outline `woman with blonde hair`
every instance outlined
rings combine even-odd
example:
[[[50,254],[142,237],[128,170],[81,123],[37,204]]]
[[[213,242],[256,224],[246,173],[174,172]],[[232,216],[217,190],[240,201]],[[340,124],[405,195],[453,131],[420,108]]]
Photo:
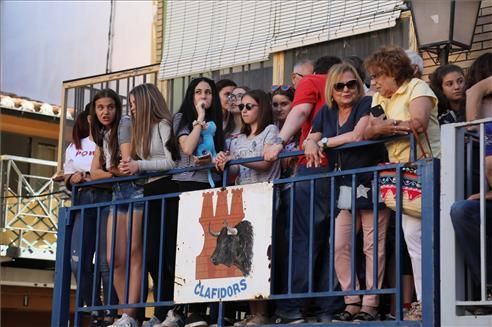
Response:
[[[175,167],[178,156],[171,127],[172,117],[167,105],[161,93],[155,85],[146,83],[137,86],[129,92],[130,111],[132,118],[132,136],[131,157],[126,160],[122,160],[119,167],[124,173],[133,174],[168,170]],[[163,301],[172,300],[173,293],[175,253],[177,226],[177,198],[169,198],[164,200],[166,209],[163,216],[161,216],[161,199],[150,201],[148,206],[149,210],[145,218],[147,222],[146,267],[152,278],[154,287],[154,301]],[[177,185],[169,176],[160,176],[148,179],[144,185],[144,196],[149,196],[178,192]],[[143,326],[152,326],[168,319],[165,323],[181,319],[174,311],[168,311],[172,307],[156,307],[153,318]],[[164,253],[160,254],[161,223],[165,221]],[[162,255],[163,266],[162,275],[159,277],[159,263]],[[161,298],[157,298],[157,294],[161,294]]]
[[[330,162],[334,163],[336,170],[343,170],[374,166],[385,160],[384,145],[376,145],[333,151],[328,150],[344,144],[361,141],[369,119],[371,97],[365,97],[363,83],[354,67],[346,63],[341,63],[333,66],[328,73],[328,78],[325,90],[327,105],[320,110],[313,122],[312,132],[304,143],[305,154],[308,161],[308,166],[319,166],[325,151],[329,151]],[[373,221],[374,209],[372,191],[373,173],[356,174],[355,203],[351,203],[352,193],[352,175],[342,176],[337,181],[339,192],[338,207],[340,211],[335,221],[335,270],[342,290],[359,289],[359,282],[356,275],[355,280],[350,279],[353,274],[351,270],[352,236],[354,227],[358,232],[362,227],[363,237],[363,250],[365,257],[365,263],[366,289],[379,289],[382,284],[385,266],[385,243],[390,211],[379,204],[378,231],[378,252],[375,259],[374,250],[373,235],[375,228]],[[345,296],[346,307],[343,312],[337,314],[333,317],[333,321],[371,321],[377,319],[377,310],[380,298],[376,295],[363,295],[361,300],[359,295]],[[373,280],[374,261],[377,261],[377,281]],[[356,226],[352,226],[352,213],[354,209],[356,216]]]

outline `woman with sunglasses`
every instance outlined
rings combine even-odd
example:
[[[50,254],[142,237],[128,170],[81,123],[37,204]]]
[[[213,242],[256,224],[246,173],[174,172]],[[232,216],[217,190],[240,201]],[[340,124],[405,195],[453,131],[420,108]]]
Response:
[[[240,135],[231,142],[230,152],[222,152],[218,153],[216,160],[217,169],[223,170],[227,162],[234,159],[262,156],[264,144],[271,144],[278,135],[279,131],[277,127],[273,124],[273,118],[269,96],[263,90],[252,90],[244,94],[238,107],[241,113],[243,124]],[[280,169],[279,162],[260,161],[260,162],[245,163],[239,166],[232,166],[230,169],[235,171],[237,175],[236,184],[239,185],[269,181],[280,177]],[[244,320],[235,324],[235,326],[252,325],[261,325],[267,323],[267,303],[260,301],[250,302],[250,309],[251,315]]]
[[[365,259],[366,289],[379,289],[382,284],[385,266],[385,242],[390,210],[380,207],[378,222],[378,258],[374,258],[373,234],[374,230],[373,220],[372,173],[357,174],[357,186],[355,203],[347,203],[346,199],[351,200],[352,175],[342,176],[337,182],[339,193],[338,208],[341,209],[335,221],[335,271],[341,286],[342,290],[359,289],[359,282],[356,274],[355,281],[351,280],[352,273],[351,269],[352,237],[352,210],[356,210],[356,231],[362,227]],[[313,122],[312,132],[304,143],[306,157],[308,161],[307,166],[318,166],[325,152],[330,148],[362,140],[364,131],[368,123],[371,97],[364,97],[364,90],[362,81],[353,66],[345,63],[333,66],[329,72],[325,91],[327,105],[319,111]],[[385,152],[384,145],[378,144],[370,147],[356,148],[334,151],[329,153],[330,162],[335,164],[336,169],[343,170],[373,166],[385,160]],[[377,295],[365,295],[361,298],[357,295],[344,297],[346,306],[344,311],[334,316],[333,321],[371,321],[376,319],[379,300]],[[374,260],[377,260],[377,281],[373,281],[373,272]]]

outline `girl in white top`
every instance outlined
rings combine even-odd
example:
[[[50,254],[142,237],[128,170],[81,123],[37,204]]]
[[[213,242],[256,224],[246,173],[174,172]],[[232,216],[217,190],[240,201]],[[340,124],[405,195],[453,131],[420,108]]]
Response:
[[[96,209],[85,209],[83,218],[80,217],[80,212],[76,212],[73,226],[71,242],[71,268],[77,280],[79,267],[81,271],[80,275],[84,282],[77,281],[84,305],[91,305],[93,277],[93,267],[92,260],[95,250],[97,230],[98,215]],[[96,147],[90,132],[90,104],[88,104],[83,112],[78,115],[72,131],[72,142],[65,151],[64,174],[66,186],[70,190],[73,185],[90,181],[90,170]],[[74,205],[92,204],[98,202],[111,202],[111,191],[99,188],[86,187],[78,190],[77,196],[74,200]],[[101,244],[99,254],[97,252],[99,269],[103,281],[105,294],[104,298],[107,299],[110,290],[108,269],[105,257],[106,253],[104,247],[106,243],[105,231],[100,231],[99,235]],[[100,226],[107,226],[108,210],[103,208],[99,215]],[[103,317],[103,312],[93,312],[90,319],[95,323],[102,323]],[[81,236],[83,239],[82,245],[85,254],[82,259],[80,255]],[[100,297],[96,296],[96,305],[102,305]],[[107,316],[108,321],[111,321],[111,317]],[[97,294],[99,294],[99,288],[96,288]],[[83,235],[80,233],[83,228]]]

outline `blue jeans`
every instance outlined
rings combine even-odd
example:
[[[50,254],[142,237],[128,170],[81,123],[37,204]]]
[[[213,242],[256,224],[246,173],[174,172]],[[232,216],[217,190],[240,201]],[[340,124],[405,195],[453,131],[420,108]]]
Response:
[[[310,200],[310,181],[294,183],[295,195],[293,208],[292,273],[292,293],[302,293],[308,291],[309,275],[309,246],[310,210],[309,206]],[[314,208],[313,255],[313,291],[329,291],[328,279],[329,269],[329,256],[330,214],[330,184],[329,179],[320,179],[315,182]],[[284,318],[294,319],[302,317],[301,309],[305,303],[305,299],[293,299],[277,301],[276,314]],[[314,300],[318,316],[334,314],[344,307],[343,297],[321,297]],[[327,168],[308,168],[299,165],[297,176],[304,176],[328,172]],[[288,245],[279,248],[279,257],[288,260]],[[287,236],[289,231],[288,208],[285,223]],[[283,286],[283,291],[287,292],[287,285]],[[284,271],[288,274],[288,266]],[[334,280],[337,278],[333,270]],[[287,275],[284,280],[289,280]]]
[[[452,205],[450,214],[455,232],[456,240],[463,253],[465,261],[469,269],[473,283],[478,287],[480,283],[480,205],[479,200],[462,200],[456,202]],[[492,247],[492,201],[486,201],[486,245],[490,250]],[[492,257],[489,250],[486,270],[488,283],[492,283]]]
[[[80,274],[82,279],[77,282],[83,303],[84,304],[90,305],[92,300],[92,290],[94,269],[92,260],[96,249],[97,219],[97,209],[86,209],[84,212],[84,219],[80,218],[81,211],[77,212],[74,219],[71,243],[71,269],[76,279],[77,277],[79,260],[81,260],[80,266],[81,270]],[[96,289],[99,293],[99,286],[102,278],[104,293],[104,299],[109,299],[109,292],[113,292],[112,299],[112,304],[119,303],[113,287],[109,283],[109,269],[106,257],[106,229],[109,211],[109,206],[101,208],[100,213],[99,248],[99,253],[97,253],[100,273],[96,282]],[[81,189],[78,194],[77,205],[81,205],[92,204],[100,202],[107,202],[111,201],[111,191],[91,189]],[[84,251],[84,257],[81,258],[80,242],[81,232],[83,228],[84,238],[82,244]],[[94,305],[101,305],[101,299],[99,294],[96,294]],[[116,314],[115,309],[109,313],[112,315]]]

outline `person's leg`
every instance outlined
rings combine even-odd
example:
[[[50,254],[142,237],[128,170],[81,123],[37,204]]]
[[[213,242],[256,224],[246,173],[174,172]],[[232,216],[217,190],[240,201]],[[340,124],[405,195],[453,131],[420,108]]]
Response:
[[[72,235],[71,254],[71,263],[72,271],[77,279],[78,267],[80,267],[80,280],[78,280],[78,285],[82,300],[81,305],[101,305],[99,293],[95,296],[95,303],[92,303],[92,292],[94,269],[92,260],[95,250],[95,243],[96,223],[95,210],[86,208],[83,212],[84,217],[81,216],[82,210],[76,213]],[[94,204],[94,198],[91,190],[80,190],[78,205]],[[80,244],[83,248],[83,257],[81,251]],[[80,237],[83,237],[82,244],[80,242]],[[83,229],[83,235],[80,234]]]
[[[408,253],[412,261],[412,265],[413,277],[415,288],[415,292],[417,295],[417,302],[420,302],[422,299],[422,221],[418,218],[406,215],[402,215],[402,220],[401,225],[403,230],[403,234],[408,248]]]
[[[475,285],[480,285],[480,266],[481,268],[480,259],[480,201],[476,200],[463,200],[455,202],[452,206],[450,214],[454,229],[457,243],[463,252],[465,261],[470,271],[472,280]],[[492,211],[492,201],[486,201],[486,207],[487,219]],[[489,218],[486,225],[488,236],[492,235],[492,222]],[[488,266],[489,276],[492,275],[491,270],[491,262],[488,262]],[[489,278],[489,283],[491,282]]]
[[[172,300],[173,296],[174,282],[174,270],[176,243],[178,204],[177,198],[169,198],[165,200],[165,217],[161,217],[162,203],[162,199],[154,200],[149,202],[149,207],[147,233],[147,268],[153,281],[154,287],[154,300],[159,301]],[[162,178],[144,186],[144,195],[148,196],[161,194],[174,193],[178,191],[176,183],[169,178]],[[163,241],[164,250],[162,260],[163,266],[161,279],[159,282],[159,269],[161,241],[161,221],[165,221],[165,233]],[[163,321],[166,317],[168,310],[172,308],[171,306],[156,306],[154,314],[159,320]],[[161,299],[157,298],[160,289]]]
[[[125,303],[125,277],[127,234],[128,217],[126,212],[118,211],[115,218],[111,214],[108,219],[107,230],[107,259],[109,266],[113,265],[113,282],[120,304]],[[112,257],[112,248],[110,247],[114,244],[114,257]],[[114,242],[112,233],[115,227],[115,237]]]
[[[360,210],[364,243],[363,251],[366,259],[366,289],[381,289],[384,276],[386,258],[385,257],[385,245],[390,213],[389,209],[382,209],[379,211],[378,224],[378,242],[377,265],[378,263],[377,279],[376,284],[373,277],[374,261],[374,219],[372,210]],[[376,295],[364,295],[362,302],[362,311],[366,312],[375,317],[379,303],[379,297]]]
[[[334,253],[335,259],[335,271],[342,290],[359,290],[359,282],[356,274],[354,282],[352,279],[351,267],[352,247],[352,215],[350,211],[346,210],[341,210],[335,221],[335,249]],[[351,308],[354,306],[348,306],[355,304],[360,305],[360,298],[357,294],[350,296],[345,296],[344,301],[347,306],[346,310],[352,314],[358,312],[359,308]]]
[[[129,296],[128,303],[131,304],[140,302],[141,281],[143,277],[142,274],[142,209],[135,209],[133,212],[133,216],[131,236],[130,270],[129,281]],[[136,317],[137,309],[126,309],[127,314],[133,317]]]
[[[309,243],[309,206],[305,204],[309,203],[309,182],[298,182],[293,184],[295,191],[294,203],[292,203],[293,217],[292,244],[292,255],[291,253],[292,262],[291,289],[292,293],[307,292],[308,278],[307,274]],[[302,317],[301,310],[304,300],[294,299],[280,300],[276,302],[276,315],[288,319],[297,319]],[[290,232],[290,216],[286,222],[288,233]],[[289,272],[287,268],[285,272],[287,284],[289,279]],[[288,266],[288,254],[285,259]],[[288,242],[284,247],[288,249],[289,245]],[[289,285],[284,289],[287,291]]]
[[[100,212],[100,220],[101,222],[99,236],[100,234],[99,254],[98,252],[99,259],[98,259],[101,276],[103,287],[103,297],[105,305],[116,304],[118,303],[118,298],[115,289],[112,284],[109,283],[109,273],[110,275],[109,267],[107,259],[108,258],[107,251],[108,244],[107,243],[107,230],[110,207],[103,207]],[[107,311],[106,315],[112,318],[116,317],[117,310],[114,309]],[[107,195],[101,194],[101,197],[105,199],[100,202],[111,201],[111,195],[109,192]],[[111,296],[111,303],[109,301]]]

